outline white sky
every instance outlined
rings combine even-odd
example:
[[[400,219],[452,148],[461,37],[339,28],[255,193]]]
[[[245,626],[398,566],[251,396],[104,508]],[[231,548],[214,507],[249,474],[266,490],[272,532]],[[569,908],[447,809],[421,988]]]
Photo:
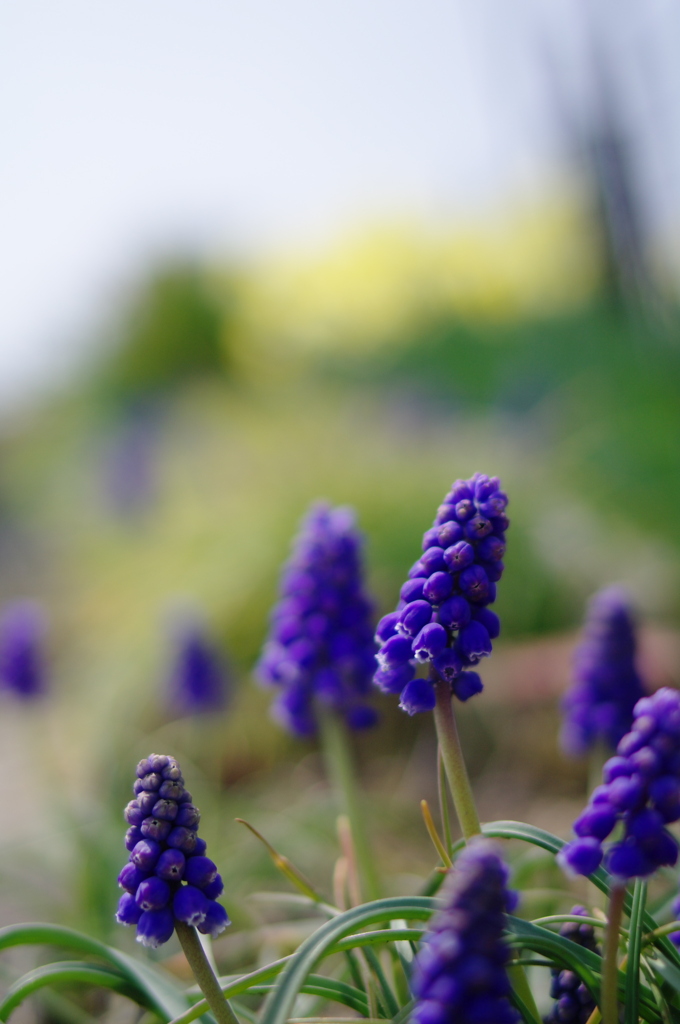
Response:
[[[680,199],[678,147],[680,8],[670,0],[476,0],[155,0],[0,0],[0,405],[7,406],[63,375],[87,345],[88,330],[118,287],[154,253],[176,244],[200,250],[246,250],[322,238],[369,215],[409,212],[450,219],[461,209],[532,192],[552,173],[560,146],[545,61],[554,63],[570,103],[583,92],[585,62],[577,14],[582,3],[613,17],[607,38],[626,67],[632,119],[650,157],[642,169],[657,221],[677,216]]]

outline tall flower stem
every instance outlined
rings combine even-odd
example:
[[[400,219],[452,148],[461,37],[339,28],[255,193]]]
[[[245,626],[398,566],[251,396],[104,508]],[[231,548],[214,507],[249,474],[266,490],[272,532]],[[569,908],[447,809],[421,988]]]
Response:
[[[611,888],[608,912],[608,921],[605,936],[605,951],[602,978],[602,1018],[603,1024],[618,1024],[618,1011],[617,994],[618,972],[617,957],[625,894],[625,885],[618,885]]]
[[[176,919],[175,926],[177,934],[186,958],[197,982],[203,993],[218,1024],[239,1024],[238,1020],[222,991],[215,975],[207,959],[195,928],[190,926]]]
[[[318,715],[321,732],[322,747],[328,774],[341,809],[349,818],[354,848],[366,897],[370,900],[379,898],[379,887],[374,863],[367,837],[362,807],[362,800],[346,727],[340,716],[331,710],[319,709]]]
[[[466,841],[482,832],[463,756],[453,709],[450,684],[440,679],[435,680],[436,702],[434,717],[439,747],[462,833]]]
[[[449,815],[448,795],[446,785],[446,773],[441,753],[440,747],[438,750],[438,793],[440,814],[444,837],[444,841],[447,852],[450,854],[452,847],[452,842]]]

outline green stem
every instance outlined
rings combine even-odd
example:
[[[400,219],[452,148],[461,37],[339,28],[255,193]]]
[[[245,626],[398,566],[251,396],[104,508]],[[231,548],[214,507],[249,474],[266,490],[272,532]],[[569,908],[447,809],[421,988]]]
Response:
[[[362,809],[361,796],[345,724],[335,712],[319,709],[318,715],[321,727],[322,746],[328,773],[340,807],[349,819],[354,847],[366,898],[372,900],[379,898],[379,886],[374,863],[367,838]]]
[[[207,959],[195,929],[183,922],[176,920],[175,925],[178,937],[187,960],[197,982],[202,991],[213,1014],[219,1024],[239,1024],[238,1020],[223,993],[216,977]]]
[[[438,750],[438,792],[440,813],[444,837],[444,841],[447,853],[451,854],[452,843],[449,814],[448,796],[446,788],[446,775],[440,747]]]
[[[462,752],[452,705],[451,689],[449,684],[442,680],[435,680],[436,702],[434,717],[440,752],[445,769],[462,833],[466,841],[481,832],[481,828]]]
[[[674,921],[659,927],[646,934],[643,939],[643,944],[646,945],[652,943],[656,938],[660,938],[671,934],[674,932],[680,931],[680,921],[674,920]]]
[[[611,888],[610,893],[607,928],[605,935],[605,951],[602,978],[602,985],[601,1008],[603,1024],[618,1024],[618,1011],[617,994],[618,972],[617,958],[619,943],[619,937],[626,891],[625,886],[618,885]]]

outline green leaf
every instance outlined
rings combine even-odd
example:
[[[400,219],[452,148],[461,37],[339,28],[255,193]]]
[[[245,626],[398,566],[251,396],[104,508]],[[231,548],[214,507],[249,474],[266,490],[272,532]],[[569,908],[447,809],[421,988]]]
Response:
[[[334,944],[359,927],[392,919],[428,919],[441,902],[425,897],[398,897],[378,900],[352,909],[325,923],[303,942],[286,966],[262,1015],[261,1024],[284,1024],[291,1014],[292,1006],[308,975],[319,960],[331,950]]]
[[[293,956],[288,956],[248,974],[239,976],[225,976],[218,978],[218,982],[225,996],[230,999],[235,996],[255,990],[256,986],[274,977],[283,970],[283,969]],[[208,1010],[208,1005],[205,999],[201,998],[173,1020],[171,1024],[190,1024]],[[187,994],[191,996],[199,991],[197,987],[187,990]]]
[[[369,944],[365,949],[365,956],[370,968],[375,975],[379,983],[386,1010],[390,1018],[398,1012],[399,1006],[385,976],[377,956]]]
[[[403,928],[399,929],[384,929],[354,934],[338,941],[329,952],[337,952],[359,947],[401,940],[420,941],[424,933],[424,929],[410,928]]]
[[[187,1000],[183,992],[168,975],[163,974],[150,964],[139,961],[115,949],[72,929],[50,924],[21,924],[0,929],[0,951],[13,946],[39,944],[71,949],[103,959],[115,968],[132,986],[137,988],[157,1015],[164,1020],[172,1020],[187,1008]]]
[[[507,917],[507,927],[511,944],[543,955],[559,965],[565,965],[579,975],[581,979],[596,999],[600,985],[599,979],[602,969],[602,957],[549,930],[512,916]]]
[[[398,1013],[392,1018],[391,1024],[406,1024],[410,1016],[415,1005],[415,999],[411,999],[406,1005],[402,1007]]]
[[[482,826],[482,834],[493,838],[518,839],[530,843],[556,855],[567,843],[563,840],[544,830],[528,824],[509,820],[491,822]],[[670,961],[680,968],[680,953],[665,935],[655,939],[654,944]],[[589,876],[589,880],[604,893],[608,896],[610,890],[609,875],[602,867]],[[643,917],[645,931],[652,932],[657,926],[655,919],[645,910]],[[624,905],[626,914],[630,916],[632,909],[632,899],[627,893]]]
[[[0,1021],[7,1021],[13,1010],[17,1007],[29,996],[44,986],[56,984],[84,984],[107,988],[123,994],[148,1009],[154,1008],[141,988],[127,979],[119,972],[108,967],[83,961],[63,961],[45,965],[29,972],[16,981],[10,988],[0,1007]]]
[[[523,920],[508,916],[508,931],[512,945],[528,949],[545,956],[558,964],[563,963],[571,970],[578,974],[595,999],[599,1002],[602,967],[602,958],[597,954],[560,935]],[[653,995],[647,986],[641,984],[639,1009],[640,1015],[651,1024],[660,1024],[661,1020]],[[624,972],[618,971],[618,986],[622,999],[625,992],[626,976]]]
[[[639,878],[635,881],[630,919],[627,955],[625,997],[624,1001],[625,1015],[625,1024],[637,1024],[638,1020],[639,985],[640,977],[640,960],[644,914],[647,890],[647,884],[645,880]]]
[[[510,998],[513,1004],[519,1012],[525,1024],[536,1024],[537,1018],[527,1006],[515,989],[513,988],[510,994]]]
[[[525,1018],[527,1024],[542,1024],[542,1018],[537,1007],[523,967],[514,959],[507,964],[507,973],[513,990],[522,1005],[517,1007]]]
[[[358,989],[344,982],[324,976],[311,974],[300,989],[300,993],[319,996],[327,1000],[341,1003],[355,1010],[364,1016],[368,1016],[368,1002],[364,993]],[[276,986],[264,984],[252,985],[249,990],[249,994],[257,995],[262,994],[266,995],[273,991]]]

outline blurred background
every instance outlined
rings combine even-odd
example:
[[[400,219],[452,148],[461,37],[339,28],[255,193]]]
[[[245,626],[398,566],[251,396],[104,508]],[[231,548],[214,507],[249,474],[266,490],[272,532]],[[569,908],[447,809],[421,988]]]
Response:
[[[680,10],[667,0],[534,0],[325,2],[121,0],[115,4],[7,0],[0,10],[0,116],[3,136],[0,337],[0,605],[29,601],[45,649],[35,693],[0,691],[0,762],[13,810],[0,835],[0,925],[26,918],[63,921],[121,944],[132,940],[112,920],[122,855],[122,815],[137,758],[159,749],[179,757],[223,874],[235,934],[219,941],[225,967],[284,953],[309,922],[283,920],[252,891],[284,888],[265,852],[232,818],[247,817],[327,892],[336,848],[333,807],[315,742],[291,741],[267,716],[269,697],[251,678],[292,534],[311,500],[321,497],[357,508],[376,615],[387,613],[451,480],[479,471],[500,475],[510,496],[511,534],[498,605],[504,632],[483,672],[486,692],[461,710],[462,731],[484,818],[520,817],[564,834],[583,800],[587,766],[559,754],[559,704],[587,597],[612,581],[626,584],[640,613],[640,666],[648,687],[679,684],[680,200]],[[409,719],[381,696],[382,727],[357,743],[364,787],[374,799],[373,838],[389,892],[415,892],[434,862],[417,806],[421,797],[436,800],[433,727],[428,715]],[[197,713],[172,701],[177,621],[191,621],[217,658],[219,697]],[[55,1001],[42,1011],[61,1019],[65,1009]]]

